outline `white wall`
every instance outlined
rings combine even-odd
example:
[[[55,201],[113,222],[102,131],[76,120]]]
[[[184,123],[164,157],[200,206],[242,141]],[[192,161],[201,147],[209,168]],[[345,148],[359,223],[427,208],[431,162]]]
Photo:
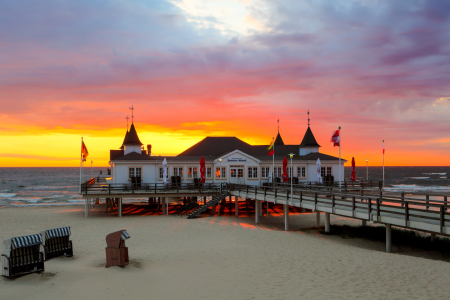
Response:
[[[114,163],[113,183],[120,184],[132,183],[128,179],[128,167],[142,167],[142,172],[141,183],[155,183],[155,163],[143,162],[131,162],[125,163],[127,162]]]

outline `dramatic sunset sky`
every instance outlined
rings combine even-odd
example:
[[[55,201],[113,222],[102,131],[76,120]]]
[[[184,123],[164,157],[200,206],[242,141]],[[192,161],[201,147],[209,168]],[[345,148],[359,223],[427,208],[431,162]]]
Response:
[[[307,128],[307,110],[311,111],[311,128],[324,153],[337,156],[339,151],[330,144],[331,133],[342,126],[342,156],[350,160],[354,155],[357,165],[364,165],[367,157],[372,165],[382,165],[382,139],[386,144],[386,165],[450,165],[450,0],[309,0],[275,1],[263,0],[73,1],[17,1],[1,1],[0,13],[0,166],[79,166],[80,143],[83,136],[95,166],[107,166],[110,149],[120,148],[126,129],[126,115],[131,116],[130,105],[135,107],[135,124],[142,143],[153,145],[153,153],[164,156],[177,154],[207,136],[236,136],[251,144],[268,144],[277,132],[277,119],[280,118],[280,132],[286,144],[299,144]]]

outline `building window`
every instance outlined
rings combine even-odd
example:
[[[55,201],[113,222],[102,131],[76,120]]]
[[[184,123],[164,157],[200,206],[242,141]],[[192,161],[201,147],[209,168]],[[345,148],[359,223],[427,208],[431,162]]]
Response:
[[[132,177],[142,177],[142,168],[140,167],[132,167],[130,168],[129,169],[129,180]]]
[[[183,167],[174,167],[173,170],[173,176],[181,176],[179,177],[183,178]]]
[[[306,167],[297,167],[297,177],[302,178],[306,178]]]
[[[218,166],[216,169],[216,178],[226,178],[226,167],[222,167],[221,166],[222,172]]]
[[[289,178],[293,177],[291,176],[292,172],[292,168],[291,167],[287,167],[287,173]]]
[[[324,178],[324,177],[332,174],[331,171],[332,168],[330,167],[321,167],[321,177]]]
[[[253,179],[258,178],[258,168],[256,167],[248,167],[248,177],[249,179]]]
[[[207,179],[211,179],[212,177],[212,167],[207,167],[206,170],[206,177]]]
[[[190,179],[198,178],[198,176],[197,167],[188,167],[188,174],[187,178]]]
[[[164,176],[164,167],[159,167],[159,179],[161,179],[162,180]],[[167,176],[166,178],[170,177],[169,176],[169,169],[167,166],[167,173],[166,177]]]
[[[270,169],[270,167],[261,167],[261,177],[264,178],[268,178]]]
[[[282,168],[280,167],[275,167],[274,170],[274,178],[281,178],[282,172],[281,174]]]

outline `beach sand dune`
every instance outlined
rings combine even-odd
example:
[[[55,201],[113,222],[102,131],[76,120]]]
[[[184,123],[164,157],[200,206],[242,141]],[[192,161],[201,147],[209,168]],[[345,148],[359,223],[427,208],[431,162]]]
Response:
[[[75,257],[54,259],[45,263],[45,273],[28,275],[12,280],[1,278],[0,283],[1,299],[36,299],[44,297],[48,299],[168,299],[446,299],[450,293],[450,262],[399,253],[384,253],[385,244],[363,240],[346,240],[336,236],[325,236],[313,231],[304,230],[315,226],[315,214],[294,214],[290,216],[291,231],[284,232],[283,216],[261,217],[261,225],[254,225],[254,218],[248,217],[237,218],[228,216],[208,217],[191,220],[169,216],[132,214],[119,218],[103,212],[103,207],[94,208],[92,215],[85,220],[83,208],[77,207],[49,207],[45,208],[0,208],[0,239],[36,233],[42,230],[63,226],[71,226]],[[125,242],[129,248],[130,264],[123,268],[115,267],[105,268],[105,238],[107,233],[126,228],[132,237]],[[345,224],[358,225],[358,221],[332,216],[332,224]]]

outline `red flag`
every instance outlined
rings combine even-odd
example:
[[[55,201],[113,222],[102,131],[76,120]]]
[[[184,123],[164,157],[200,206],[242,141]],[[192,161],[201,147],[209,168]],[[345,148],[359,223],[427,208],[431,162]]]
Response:
[[[383,142],[383,154],[385,154],[385,150],[384,139]]]
[[[200,183],[205,183],[205,175],[206,171],[205,164],[205,160],[203,156],[202,155],[200,162],[200,173],[201,175],[200,179]]]
[[[353,156],[352,161],[352,171],[350,179],[352,181],[356,181],[355,168],[355,161]]]
[[[331,142],[332,142],[334,147],[336,146],[340,146],[340,139],[339,130],[335,130],[337,131],[334,131],[331,138]]]
[[[82,141],[81,153],[81,157],[82,161],[86,161],[86,159],[89,153],[88,152],[87,148],[84,143],[84,141]]]

